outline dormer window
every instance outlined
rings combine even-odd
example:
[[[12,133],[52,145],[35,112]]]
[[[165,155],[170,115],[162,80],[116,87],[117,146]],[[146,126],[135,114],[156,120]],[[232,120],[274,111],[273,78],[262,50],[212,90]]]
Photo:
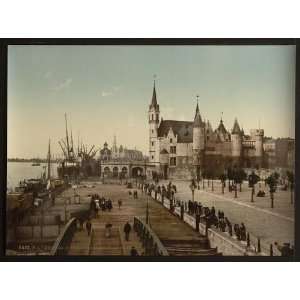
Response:
[[[173,139],[171,137],[170,139],[170,143],[173,143]]]

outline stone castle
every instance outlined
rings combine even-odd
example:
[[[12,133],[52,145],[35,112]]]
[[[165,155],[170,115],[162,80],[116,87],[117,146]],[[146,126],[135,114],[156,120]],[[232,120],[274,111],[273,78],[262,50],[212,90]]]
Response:
[[[264,129],[254,129],[250,130],[250,135],[246,135],[240,127],[237,119],[234,120],[232,131],[227,130],[221,117],[218,127],[214,130],[208,120],[205,122],[201,115],[198,102],[196,108],[194,121],[163,120],[160,116],[160,110],[156,94],[155,81],[151,103],[148,110],[149,136],[149,161],[153,166],[156,172],[165,178],[180,178],[185,179],[199,177],[203,175],[218,176],[228,167],[261,168],[264,163]]]

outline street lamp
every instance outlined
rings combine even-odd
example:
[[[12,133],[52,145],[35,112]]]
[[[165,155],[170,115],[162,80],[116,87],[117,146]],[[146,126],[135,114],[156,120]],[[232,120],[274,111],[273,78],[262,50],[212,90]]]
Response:
[[[146,212],[146,224],[149,224],[149,196],[147,196]]]
[[[194,201],[194,195],[195,187],[193,183],[192,182],[190,186],[192,193],[192,201]]]

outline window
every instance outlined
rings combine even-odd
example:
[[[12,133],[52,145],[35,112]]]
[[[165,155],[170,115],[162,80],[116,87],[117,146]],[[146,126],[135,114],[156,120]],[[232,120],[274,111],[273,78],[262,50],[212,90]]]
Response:
[[[153,113],[151,116],[151,120],[153,120]]]
[[[171,157],[170,160],[170,166],[176,166],[176,157]]]
[[[172,154],[176,154],[176,146],[170,146],[170,153]]]
[[[151,129],[153,135],[154,131],[152,128],[152,131]]]
[[[151,157],[153,161],[154,157],[154,156],[152,155]]]
[[[153,147],[155,143],[154,142],[153,140],[151,143],[151,144]]]
[[[170,143],[174,142],[173,141],[171,137],[170,139]]]

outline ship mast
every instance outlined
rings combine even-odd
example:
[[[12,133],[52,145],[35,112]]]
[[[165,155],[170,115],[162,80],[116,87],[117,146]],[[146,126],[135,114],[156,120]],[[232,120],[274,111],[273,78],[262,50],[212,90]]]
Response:
[[[72,157],[73,159],[75,155],[74,150],[73,138],[72,131],[72,126],[71,128],[71,147],[72,153]]]
[[[70,157],[70,153],[69,140],[68,136],[67,121],[67,116],[65,112],[65,116],[66,130],[66,137],[67,147],[68,159],[68,161]]]
[[[50,139],[49,139],[48,154],[48,178],[46,179],[50,180],[51,176],[51,171],[50,166],[51,162],[51,158],[50,143]]]

